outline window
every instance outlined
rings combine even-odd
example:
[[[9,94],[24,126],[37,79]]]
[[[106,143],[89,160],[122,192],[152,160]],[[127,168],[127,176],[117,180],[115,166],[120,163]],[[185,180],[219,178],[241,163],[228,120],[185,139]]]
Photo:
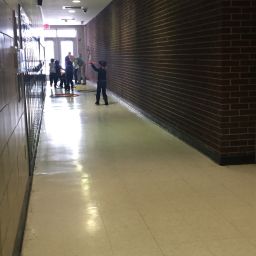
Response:
[[[48,37],[52,38],[56,37],[56,30],[44,30],[44,37]]]
[[[77,32],[76,29],[51,29],[49,30],[44,30],[44,37],[47,38],[57,38],[55,37],[62,38],[75,38],[77,36]]]
[[[51,58],[55,58],[54,51],[54,42],[50,40],[46,40],[48,41],[45,41],[45,51],[46,67],[46,74],[49,74],[49,66],[50,60]]]
[[[57,30],[57,37],[66,37],[75,38],[77,36],[77,32],[76,29],[59,29],[61,30]]]

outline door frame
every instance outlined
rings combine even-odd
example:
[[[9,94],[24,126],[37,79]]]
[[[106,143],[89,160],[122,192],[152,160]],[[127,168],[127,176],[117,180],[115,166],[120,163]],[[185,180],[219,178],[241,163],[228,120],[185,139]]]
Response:
[[[54,58],[57,60],[61,61],[61,41],[73,41],[73,53],[71,53],[75,56],[79,56],[78,55],[77,38],[63,37],[59,37],[53,38],[51,37],[47,38],[49,37],[45,38],[45,41],[53,41],[54,43]]]

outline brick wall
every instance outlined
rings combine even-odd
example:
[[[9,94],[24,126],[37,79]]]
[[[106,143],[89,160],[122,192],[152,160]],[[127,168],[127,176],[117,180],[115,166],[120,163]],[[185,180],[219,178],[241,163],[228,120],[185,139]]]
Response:
[[[155,1],[115,0],[87,25],[87,53],[94,60],[104,59],[108,61],[108,88],[133,104],[146,114],[176,135],[202,151],[219,163],[223,164],[255,161],[255,129],[256,103],[255,70],[256,65],[255,32],[256,21],[255,1],[251,0],[235,1],[217,0],[211,1],[199,0],[191,1],[161,0]],[[87,76],[95,80],[95,75],[88,69]]]
[[[252,0],[245,0],[241,1],[233,0],[223,1],[223,28],[228,29],[222,36],[222,40],[230,43],[223,48],[223,65],[225,68],[222,75],[226,84],[223,88],[223,102],[225,106],[221,113],[222,117],[226,117],[220,125],[225,129],[221,138],[222,144],[221,152],[226,158],[230,155],[239,155],[243,156],[249,160],[251,156],[255,155],[255,142],[256,104],[256,18],[256,2]]]

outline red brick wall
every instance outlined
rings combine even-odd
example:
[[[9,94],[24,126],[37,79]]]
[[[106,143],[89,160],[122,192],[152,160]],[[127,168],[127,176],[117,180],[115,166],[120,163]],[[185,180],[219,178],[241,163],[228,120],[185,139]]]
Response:
[[[130,102],[170,131],[202,151],[221,164],[244,162],[251,162],[255,160],[255,138],[256,100],[255,69],[256,65],[255,32],[256,21],[255,1],[251,0],[236,1],[216,0],[211,1],[199,0],[192,1],[184,0],[150,0],[116,0],[87,25],[87,50],[94,60],[104,59],[108,61],[108,81],[109,89]],[[87,76],[95,78],[88,68]]]
[[[255,154],[255,144],[256,100],[256,2],[252,0],[247,0],[239,1],[235,0],[231,1],[223,1],[223,19],[222,23],[224,28],[228,29],[222,36],[222,40],[230,43],[223,48],[223,65],[225,68],[222,75],[226,83],[223,87],[223,102],[225,107],[220,114],[226,117],[221,124],[224,129],[221,139],[222,143],[221,153],[225,156],[234,155],[249,156]]]

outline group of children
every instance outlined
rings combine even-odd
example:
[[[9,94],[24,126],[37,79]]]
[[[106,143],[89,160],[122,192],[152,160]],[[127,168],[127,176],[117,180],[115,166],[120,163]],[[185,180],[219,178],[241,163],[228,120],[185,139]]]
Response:
[[[76,60],[70,53],[65,57],[65,70],[61,67],[58,60],[51,59],[49,66],[50,68],[50,85],[52,88],[53,82],[56,89],[58,80],[60,80],[60,88],[65,87],[65,91],[70,91],[71,88],[72,92],[74,87],[73,78],[75,74],[75,84],[78,80],[77,72],[73,72],[77,69],[78,72],[80,68],[80,83],[81,81],[81,66],[84,65],[80,55]],[[94,63],[90,62],[91,65],[94,71],[98,73],[97,85],[96,100],[95,104],[99,106],[99,104],[101,92],[105,103],[105,105],[108,105],[108,97],[106,93],[107,81],[107,75],[106,71],[107,61],[98,61],[99,67],[96,67]]]
[[[83,63],[83,62],[80,56],[78,58],[74,58],[70,52],[65,58],[65,69],[61,66],[58,60],[51,59],[49,65],[49,72],[50,86],[54,85],[55,88],[60,87],[58,88],[65,88],[65,91],[70,91],[70,88],[72,91],[74,87],[73,78],[75,75],[75,82],[76,84],[81,83],[81,70]],[[60,82],[59,86],[57,84],[59,80]],[[79,76],[79,81],[78,78],[78,74]]]
[[[54,83],[54,87],[57,88],[57,83],[60,79],[60,88],[63,88],[63,84],[64,85],[66,84],[65,73],[65,69],[62,68],[58,60],[51,59],[49,64],[50,74],[49,73],[50,84],[51,88]]]

